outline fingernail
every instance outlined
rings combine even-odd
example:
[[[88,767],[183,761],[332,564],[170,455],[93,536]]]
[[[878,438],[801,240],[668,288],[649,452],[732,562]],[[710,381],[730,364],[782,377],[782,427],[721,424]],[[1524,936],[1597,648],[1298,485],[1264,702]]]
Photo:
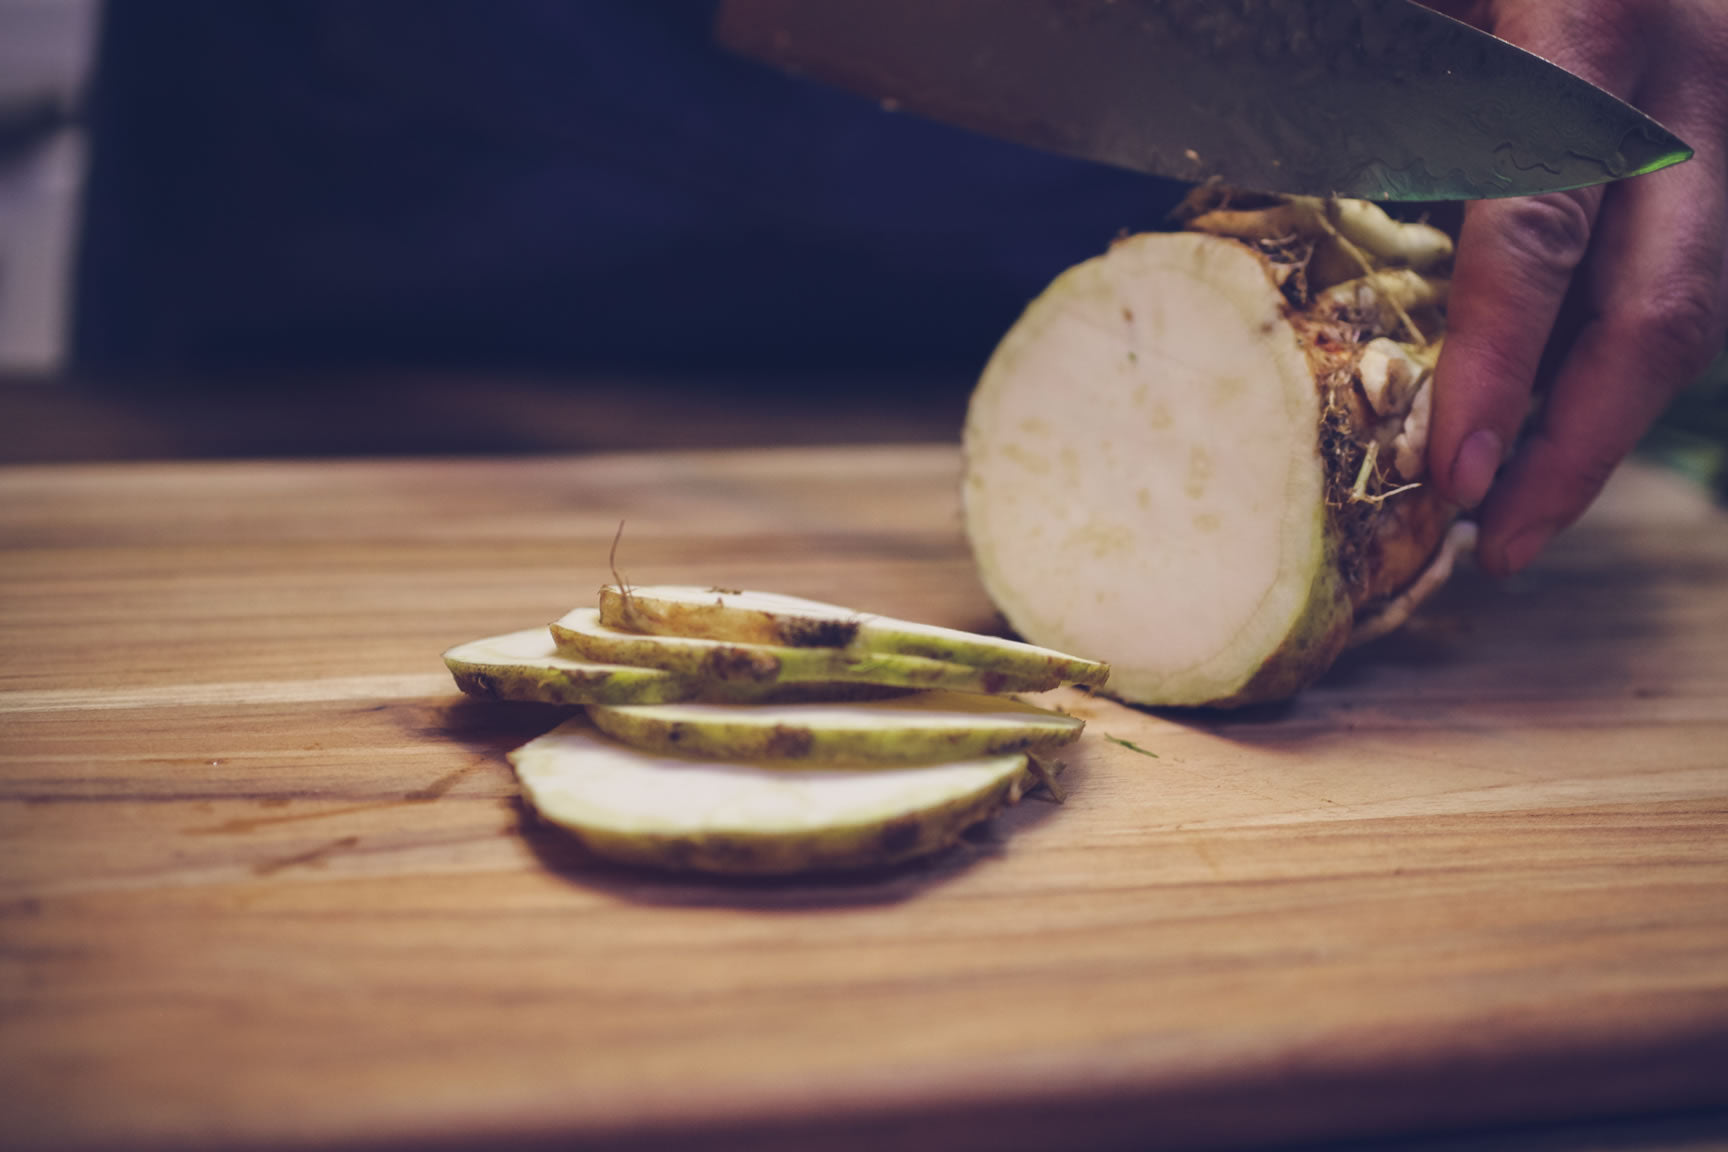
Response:
[[[1478,429],[1470,434],[1463,442],[1454,460],[1451,473],[1453,494],[1456,501],[1466,509],[1476,508],[1485,497],[1502,462],[1503,444],[1498,434],[1488,429]]]
[[[1555,534],[1555,524],[1544,522],[1527,527],[1514,535],[1503,550],[1508,573],[1516,573],[1527,567],[1536,557]]]

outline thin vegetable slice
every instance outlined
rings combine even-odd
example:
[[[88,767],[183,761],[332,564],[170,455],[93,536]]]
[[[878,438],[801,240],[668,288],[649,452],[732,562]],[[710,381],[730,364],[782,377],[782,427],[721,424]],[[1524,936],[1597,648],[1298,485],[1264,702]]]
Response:
[[[1018,676],[917,656],[863,653],[837,648],[803,648],[633,633],[602,625],[598,610],[584,609],[569,613],[550,627],[560,650],[591,660],[656,668],[708,682],[767,685],[815,682],[846,682],[984,693],[1040,691],[1059,686],[1062,677],[1052,670],[1040,676]]]
[[[442,656],[458,687],[466,694],[484,699],[572,706],[595,705],[648,705],[687,701],[751,702],[832,702],[887,699],[909,693],[910,689],[878,684],[835,682],[764,683],[706,680],[648,667],[596,662],[560,654],[549,629],[543,627],[465,643],[449,649]]]
[[[458,687],[466,694],[486,699],[566,705],[609,704],[656,704],[689,699],[696,694],[696,687],[683,678],[660,670],[634,666],[600,664],[559,655],[548,629],[541,627],[464,643],[447,650],[442,656]]]
[[[931,692],[878,702],[842,704],[731,705],[701,703],[589,708],[589,716],[599,729],[623,743],[650,751],[746,760],[800,759],[809,761],[891,765],[935,762],[1024,751],[1045,752],[1077,739],[1085,725],[1080,719],[1013,700],[967,693]]]
[[[610,627],[647,633],[791,647],[840,647],[859,652],[909,655],[973,666],[1015,676],[1066,681],[1091,686],[1103,685],[1110,671],[1106,665],[1018,641],[883,616],[862,614],[841,606],[773,593],[671,585],[632,587],[609,585],[601,589],[600,620]]]
[[[509,754],[528,800],[542,817],[572,834],[594,854],[631,864],[670,869],[765,875],[884,866],[932,853],[953,844],[965,830],[1019,799],[1035,780],[1025,755],[997,756],[932,766],[848,770],[702,761],[656,755],[618,745],[594,733],[584,721],[575,719]]]

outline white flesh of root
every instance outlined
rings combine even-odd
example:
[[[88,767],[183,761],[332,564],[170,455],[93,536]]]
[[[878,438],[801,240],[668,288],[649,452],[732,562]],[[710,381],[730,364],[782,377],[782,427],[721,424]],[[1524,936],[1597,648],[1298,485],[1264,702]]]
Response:
[[[1109,691],[1131,701],[1201,705],[1230,696],[1285,642],[1331,575],[1326,546],[1323,473],[1314,445],[1321,409],[1301,345],[1281,314],[1284,302],[1257,255],[1239,245],[1196,234],[1122,240],[1105,257],[1073,268],[1033,305],[1000,346],[974,395],[965,431],[967,524],[985,588],[1017,631],[1032,641],[1102,659],[1113,667]]]
[[[623,587],[612,585],[601,588],[600,619],[608,627],[664,635],[797,647],[840,647],[862,654],[873,653],[919,656],[1039,680],[1055,676],[1066,682],[1098,687],[1108,678],[1108,666],[1052,650],[1002,638],[877,615],[862,614],[841,606],[773,593],[681,586]]]
[[[967,693],[929,692],[891,700],[864,703],[759,705],[683,704],[589,708],[595,726],[618,741],[649,751],[739,759],[799,759],[813,762],[888,765],[938,762],[1023,751],[1046,752],[1077,738],[1085,724],[1076,718],[1013,700]]]
[[[606,741],[578,719],[509,754],[529,802],[544,819],[567,830],[594,854],[636,865],[739,874],[775,874],[890,865],[953,845],[964,830],[1018,799],[1035,781],[1027,756],[1016,754],[911,768],[847,769],[700,761],[645,753]]]
[[[560,650],[591,660],[656,668],[704,681],[762,685],[819,682],[849,682],[901,687],[989,693],[1049,690],[1061,684],[1061,675],[1048,671],[1039,676],[1016,676],[945,661],[897,654],[858,653],[838,648],[804,648],[634,633],[602,625],[598,609],[583,609],[569,613],[550,627]]]
[[[1191,233],[1131,237],[1058,278],[1002,341],[975,391],[965,431],[967,528],[985,587],[1014,628],[1029,641],[1107,661],[1113,670],[1106,692],[1132,702],[1159,705],[1233,705],[1289,696],[1316,677],[1342,649],[1374,580],[1342,562],[1398,552],[1401,540],[1357,547],[1382,504],[1405,499],[1395,485],[1415,478],[1426,434],[1426,408],[1414,411],[1432,361],[1445,286],[1408,268],[1375,268],[1381,253],[1352,249],[1373,270],[1320,292],[1304,315],[1280,287],[1291,280],[1263,251],[1228,236]],[[1397,359],[1380,347],[1379,411],[1353,382],[1359,345],[1377,335],[1397,337]],[[1350,409],[1351,477],[1325,451],[1322,422]],[[1434,529],[1410,571],[1431,555],[1450,512],[1389,517],[1384,522]],[[1427,229],[1409,243],[1429,263],[1450,252]],[[1337,510],[1350,502],[1366,509],[1349,536]],[[1328,391],[1340,363],[1353,399]],[[1352,223],[1359,237],[1381,226],[1362,217]],[[1396,252],[1400,244],[1380,236],[1376,248]]]

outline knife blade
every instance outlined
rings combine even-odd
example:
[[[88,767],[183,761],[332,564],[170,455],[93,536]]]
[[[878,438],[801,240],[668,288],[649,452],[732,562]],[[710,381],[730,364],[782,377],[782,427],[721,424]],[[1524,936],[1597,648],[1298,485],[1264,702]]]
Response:
[[[1570,189],[1649,172],[1689,158],[1692,149],[1639,110],[1544,59],[1409,0],[725,0],[717,19],[717,37],[733,51],[937,120],[1038,148],[1185,181],[1214,181],[1260,191],[1394,201],[1429,201],[1517,196]]]

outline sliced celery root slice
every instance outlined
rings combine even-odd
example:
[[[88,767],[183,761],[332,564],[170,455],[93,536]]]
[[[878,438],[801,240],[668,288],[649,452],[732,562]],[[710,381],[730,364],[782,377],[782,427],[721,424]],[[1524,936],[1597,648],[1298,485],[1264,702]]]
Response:
[[[737,703],[774,702],[831,702],[887,699],[906,694],[913,689],[880,684],[828,681],[784,683],[702,679],[650,667],[603,663],[561,654],[549,629],[543,627],[470,642],[448,649],[442,658],[462,692],[483,699],[568,706],[601,705],[645,705],[689,701]]]
[[[608,585],[600,590],[600,622],[610,627],[647,633],[789,647],[839,647],[855,652],[906,655],[968,665],[1013,676],[1043,680],[1052,678],[1093,687],[1103,684],[1110,673],[1107,665],[1018,641],[884,616],[865,614],[837,605],[780,594],[674,585],[627,587]]]
[[[633,666],[600,664],[559,655],[548,629],[541,627],[464,643],[447,650],[442,656],[458,687],[466,694],[486,699],[566,705],[609,704],[659,704],[691,698],[695,690],[685,679],[660,670]]]
[[[601,731],[626,744],[649,751],[745,760],[797,760],[889,765],[938,762],[1023,751],[1045,752],[1077,739],[1085,723],[1079,719],[1010,699],[940,691],[875,702],[839,704],[731,705],[697,703],[589,708],[590,718]]]
[[[596,735],[583,720],[573,720],[509,754],[528,800],[541,817],[569,832],[596,855],[636,865],[682,870],[768,875],[889,865],[934,852],[953,844],[965,829],[1017,800],[1035,781],[1026,755],[1016,754],[907,768],[840,769],[700,761],[652,754],[619,745]]]
[[[1020,676],[917,656],[859,652],[838,648],[802,648],[628,632],[601,624],[598,610],[582,609],[569,613],[550,627],[560,651],[594,661],[652,667],[708,682],[766,685],[817,682],[843,682],[985,693],[1039,691],[1059,686],[1062,677],[1052,671],[1040,676]]]

